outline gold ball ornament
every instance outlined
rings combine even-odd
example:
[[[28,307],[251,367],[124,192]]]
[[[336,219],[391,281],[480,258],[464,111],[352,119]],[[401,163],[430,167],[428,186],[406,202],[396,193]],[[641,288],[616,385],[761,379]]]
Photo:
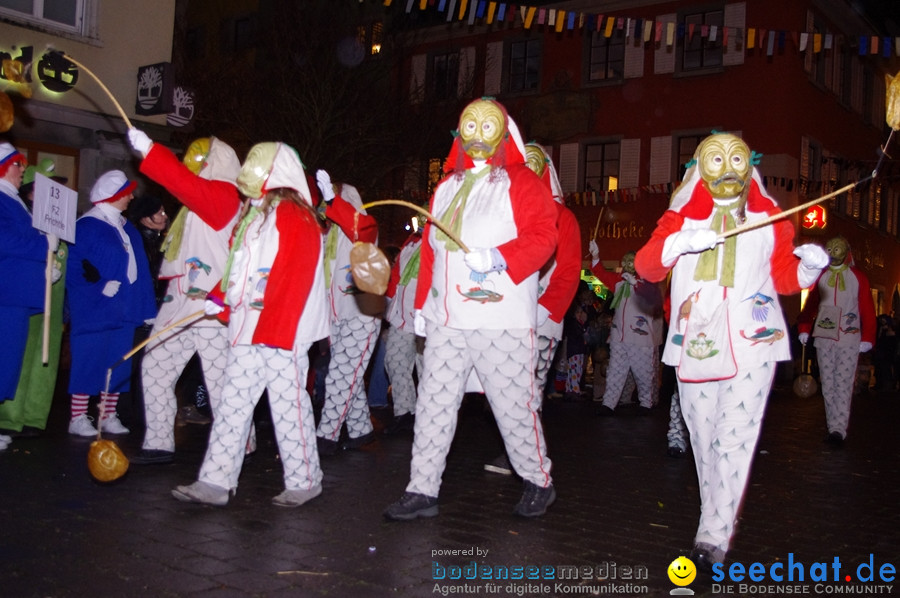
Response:
[[[14,123],[14,109],[12,101],[6,93],[0,91],[0,132],[4,133],[10,130]]]
[[[98,482],[110,482],[118,479],[126,473],[129,465],[129,461],[122,451],[113,441],[101,439],[93,441],[90,446],[88,456],[88,467],[91,474]]]
[[[351,271],[356,286],[362,291],[379,295],[383,295],[387,288],[390,275],[391,265],[382,251],[371,243],[356,242],[352,248],[350,254]]]
[[[900,72],[892,77],[889,75],[885,75],[886,91],[886,123],[894,130],[900,129]]]
[[[796,395],[801,398],[807,398],[812,396],[816,393],[818,389],[816,380],[810,374],[802,374],[795,379],[793,386],[793,390]]]

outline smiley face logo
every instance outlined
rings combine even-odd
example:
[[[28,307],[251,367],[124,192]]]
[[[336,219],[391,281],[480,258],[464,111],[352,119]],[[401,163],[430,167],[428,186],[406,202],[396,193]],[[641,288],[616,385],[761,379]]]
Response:
[[[691,560],[683,556],[678,556],[669,566],[667,570],[670,581],[677,586],[687,586],[696,578],[696,567]]]

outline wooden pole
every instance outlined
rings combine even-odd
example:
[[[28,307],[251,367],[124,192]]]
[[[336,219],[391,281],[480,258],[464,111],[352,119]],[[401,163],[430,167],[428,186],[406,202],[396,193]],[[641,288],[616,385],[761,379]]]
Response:
[[[51,306],[51,288],[53,283],[52,278],[54,258],[54,251],[48,248],[45,272],[44,306],[42,338],[42,363],[46,366],[49,362],[49,344],[50,328]]]
[[[415,210],[426,217],[437,227],[443,232],[466,253],[470,252],[467,246],[460,240],[442,224],[435,219],[431,213],[417,205],[403,200],[390,199],[380,200],[367,203],[361,206],[361,209],[383,205],[400,205]]]
[[[93,72],[85,66],[67,54],[63,54],[63,57],[85,71],[89,76],[93,78],[96,82],[108,96],[113,103],[117,110],[129,129],[134,128],[124,111],[111,92]]]

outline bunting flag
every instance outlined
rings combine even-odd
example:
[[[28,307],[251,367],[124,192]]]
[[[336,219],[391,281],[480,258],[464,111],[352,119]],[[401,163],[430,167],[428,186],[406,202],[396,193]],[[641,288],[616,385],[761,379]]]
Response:
[[[416,8],[420,11],[435,10],[442,13],[446,10],[446,22],[465,20],[470,26],[480,22],[488,25],[519,22],[526,30],[536,26],[549,28],[556,32],[582,30],[595,31],[610,39],[615,30],[621,32],[627,40],[633,39],[635,43],[674,45],[677,40],[686,39],[693,41],[696,35],[710,43],[720,43],[727,48],[733,37],[737,46],[769,56],[784,52],[788,36],[799,52],[819,53],[834,50],[836,38],[850,40],[851,47],[855,46],[859,56],[881,57],[887,59],[900,56],[900,36],[882,36],[858,34],[852,36],[804,31],[790,31],[756,27],[741,28],[664,22],[624,15],[620,16],[542,8],[525,4],[515,4],[491,0],[408,0],[400,5],[409,13]],[[385,8],[394,8],[392,0],[379,0]]]

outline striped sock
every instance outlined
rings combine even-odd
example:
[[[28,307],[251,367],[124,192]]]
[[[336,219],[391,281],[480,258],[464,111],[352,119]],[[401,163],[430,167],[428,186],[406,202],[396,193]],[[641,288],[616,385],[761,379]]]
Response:
[[[116,415],[116,409],[119,398],[119,393],[101,393],[101,404],[105,404],[104,411],[101,420],[104,420],[111,416]]]
[[[71,396],[71,417],[73,420],[82,415],[86,415],[87,413],[90,399],[90,395],[77,393],[73,393]]]

